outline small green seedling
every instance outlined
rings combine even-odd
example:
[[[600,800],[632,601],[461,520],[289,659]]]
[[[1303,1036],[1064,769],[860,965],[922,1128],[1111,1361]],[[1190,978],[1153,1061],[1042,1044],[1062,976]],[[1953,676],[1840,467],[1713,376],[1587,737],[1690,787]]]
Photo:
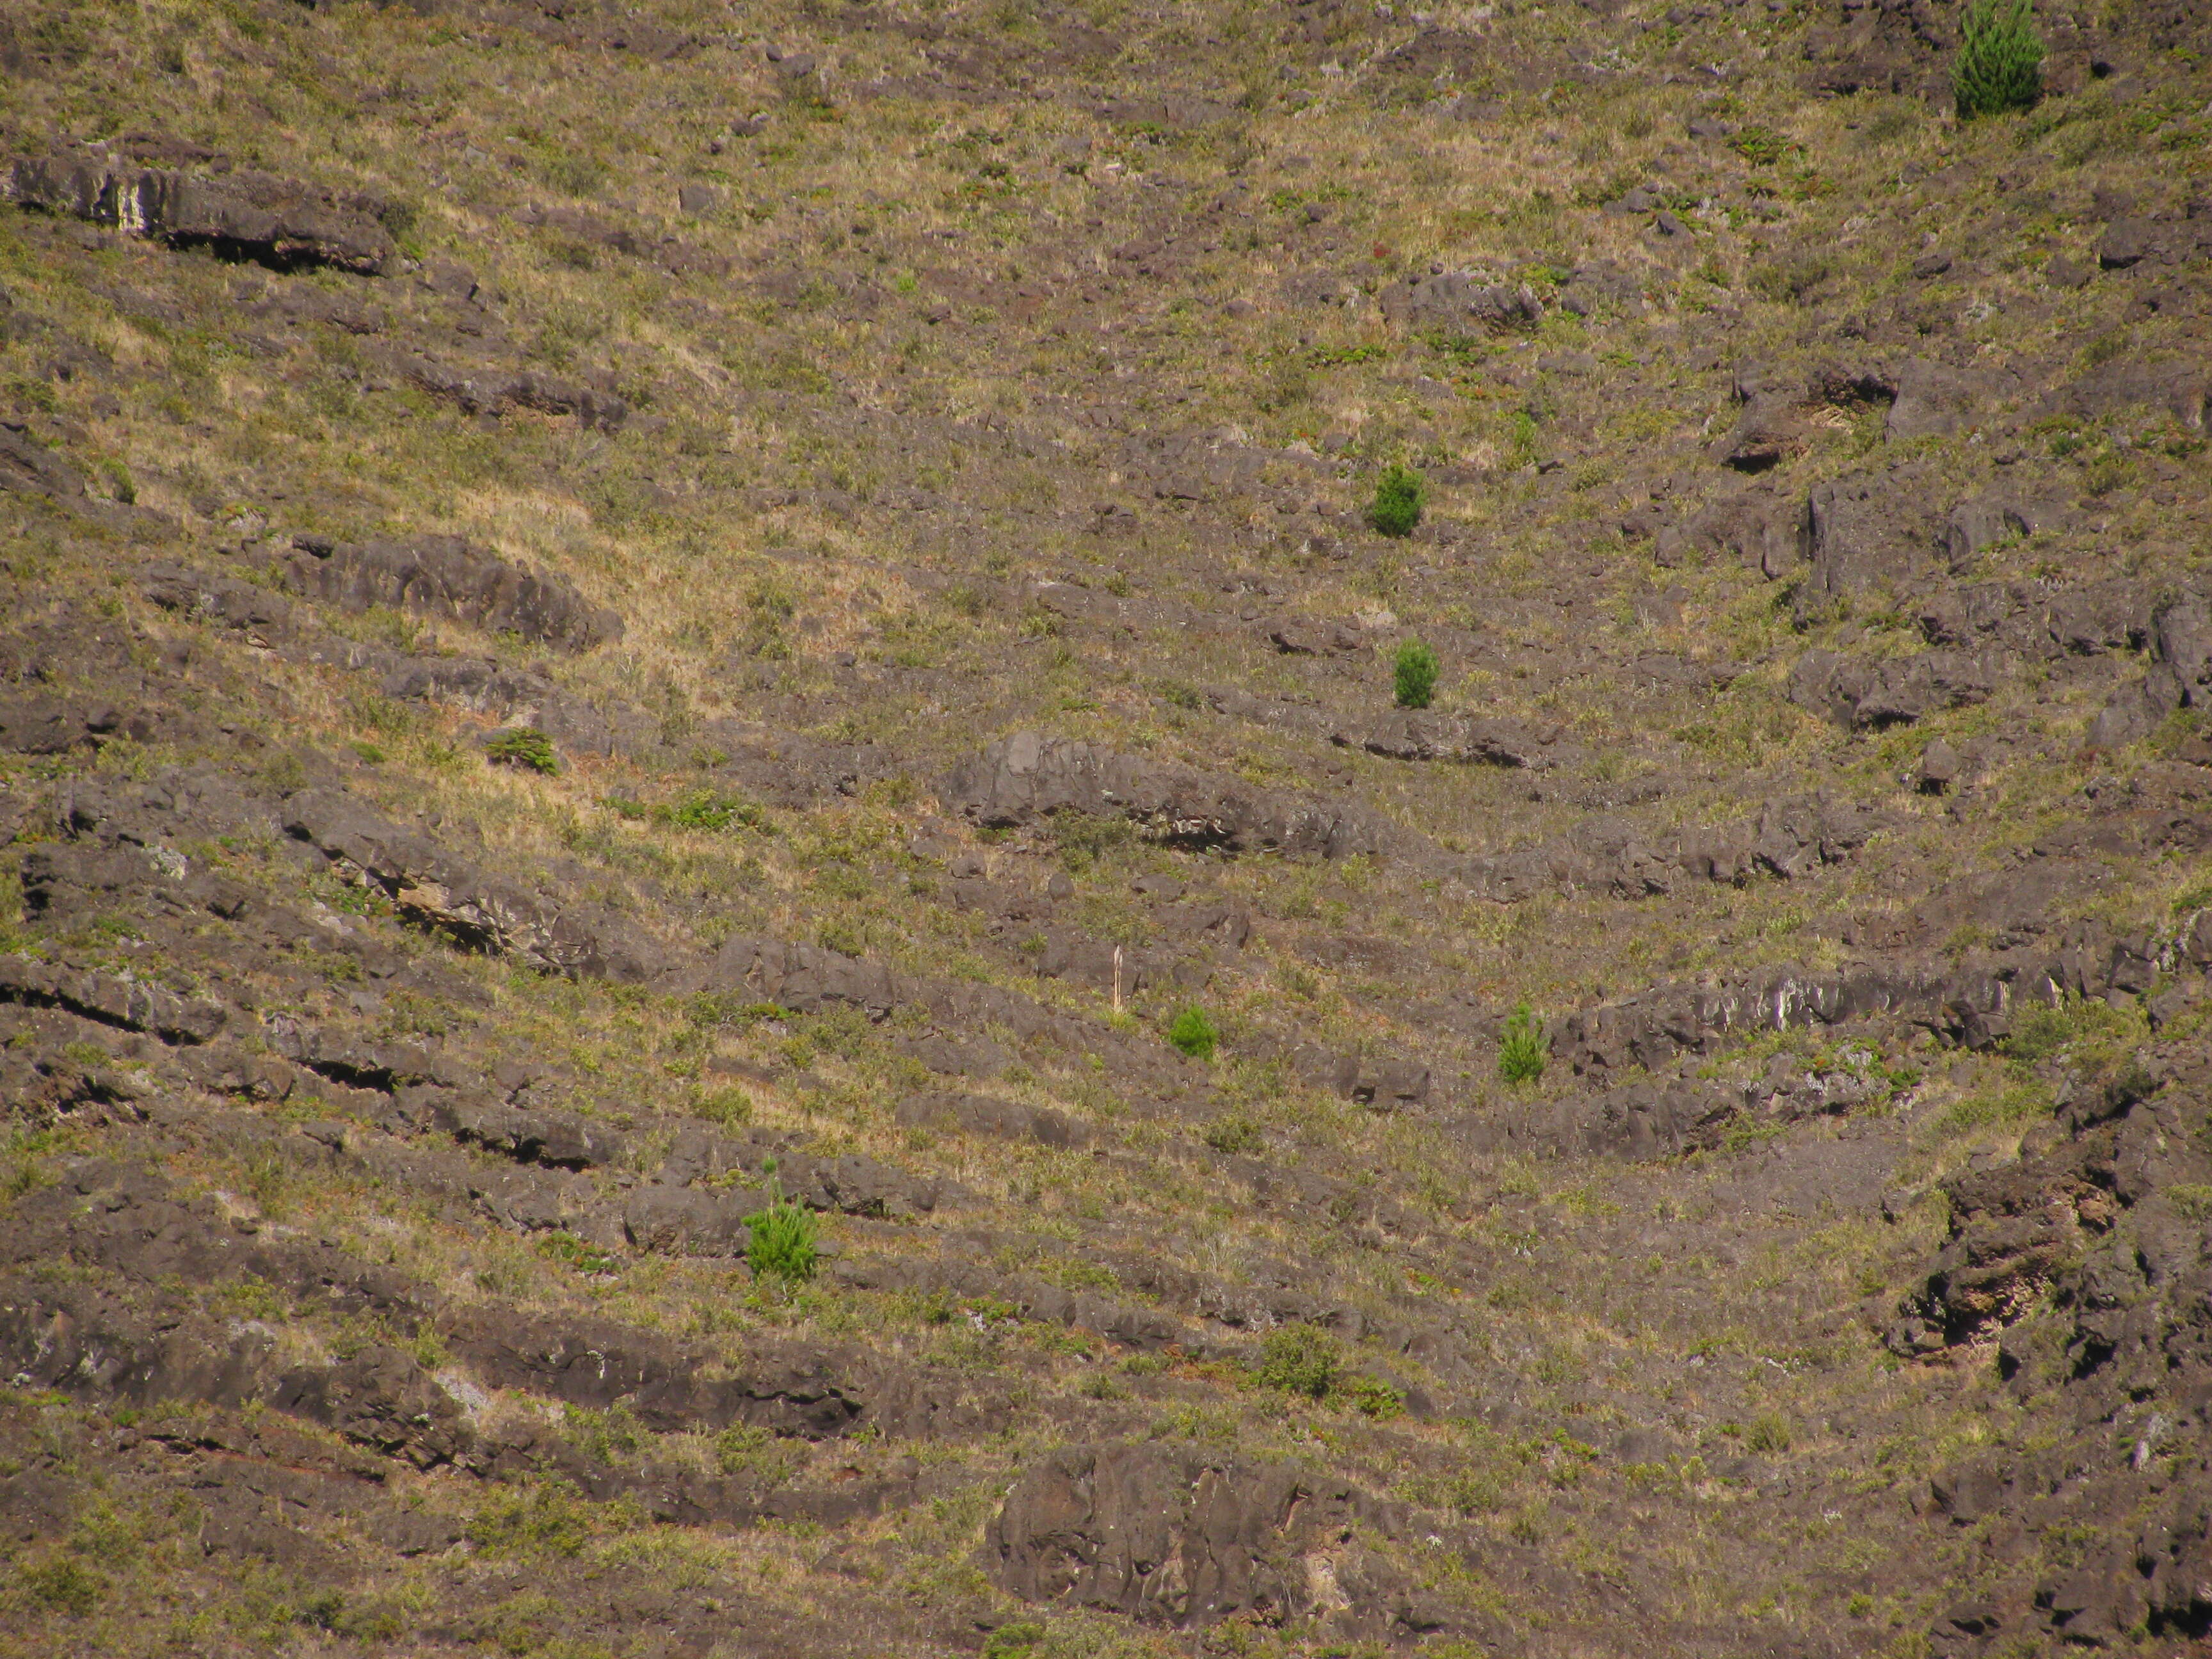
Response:
[[[1201,1060],[1210,1060],[1216,1053],[1219,1036],[1212,1023],[1202,1009],[1194,1005],[1186,1006],[1178,1012],[1170,1025],[1167,1035],[1170,1044],[1187,1056]]]
[[[1395,702],[1400,708],[1424,710],[1431,706],[1441,666],[1434,651],[1423,641],[1414,639],[1402,642],[1397,652],[1394,665]]]
[[[2041,65],[2045,49],[2031,22],[2031,0],[1969,0],[1960,16],[1961,46],[1954,66],[1953,82],[1958,115],[1966,120],[2033,106],[2042,95]]]
[[[1410,534],[1421,518],[1425,501],[1426,484],[1421,474],[1401,464],[1394,464],[1384,471],[1378,479],[1370,513],[1370,522],[1378,532],[1390,538],[1402,538]]]
[[[1523,1000],[1509,1019],[1501,1042],[1499,1059],[1500,1075],[1510,1085],[1534,1081],[1541,1078],[1548,1061],[1549,1041],[1541,1022],[1534,1016],[1528,1004]]]

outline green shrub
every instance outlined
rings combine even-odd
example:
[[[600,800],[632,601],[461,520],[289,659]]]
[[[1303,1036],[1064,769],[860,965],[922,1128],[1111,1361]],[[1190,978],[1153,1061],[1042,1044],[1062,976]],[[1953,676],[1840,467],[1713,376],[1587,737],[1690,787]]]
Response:
[[[548,1554],[571,1558],[582,1554],[592,1534],[591,1512],[570,1487],[560,1483],[544,1483],[495,1493],[481,1506],[465,1530],[468,1539],[486,1554]]]
[[[1401,538],[1410,534],[1421,518],[1425,501],[1425,482],[1420,474],[1403,465],[1395,464],[1385,470],[1378,480],[1369,517],[1375,529],[1387,537]]]
[[[2164,1189],[2164,1195],[2178,1214],[2185,1219],[2197,1221],[2212,1220],[2212,1183],[2177,1183]]]
[[[775,1278],[788,1284],[812,1279],[818,1259],[818,1224],[814,1215],[801,1205],[778,1196],[763,1210],[748,1219],[750,1238],[747,1251],[747,1261],[757,1279]]]
[[[560,769],[559,759],[548,736],[536,728],[525,726],[505,729],[494,733],[485,743],[484,752],[490,763],[517,766],[547,775],[556,775]]]
[[[72,1558],[63,1557],[21,1570],[24,1586],[34,1600],[45,1606],[76,1617],[91,1614],[104,1595],[107,1587],[106,1580]]]
[[[1215,1027],[1203,1010],[1194,1004],[1182,1008],[1170,1024],[1167,1034],[1170,1043],[1186,1056],[1208,1061],[1215,1055],[1219,1036]]]
[[[1379,1379],[1362,1376],[1351,1379],[1342,1386],[1341,1392],[1352,1406],[1364,1415],[1379,1420],[1397,1417],[1404,1411],[1406,1396],[1400,1389]]]
[[[613,1273],[620,1264],[613,1255],[566,1230],[556,1230],[539,1237],[535,1244],[539,1253],[589,1276]]]
[[[696,1115],[727,1127],[741,1127],[750,1122],[754,1108],[750,1096],[744,1089],[732,1085],[702,1088],[696,1096],[692,1109]]]
[[[604,1411],[569,1405],[564,1407],[564,1429],[570,1443],[591,1462],[605,1466],[613,1466],[635,1455],[646,1443],[647,1430],[626,1406],[619,1403]]]
[[[1261,1385],[1316,1400],[1326,1398],[1337,1384],[1342,1364],[1340,1345],[1328,1333],[1311,1324],[1299,1323],[1279,1328],[1263,1339],[1259,1360],[1249,1367],[1253,1380]]]
[[[1960,19],[1961,45],[1954,67],[1953,84],[1958,114],[1964,120],[2033,106],[2040,98],[2043,46],[2031,23],[2031,0],[1968,0]]]
[[[689,792],[672,802],[652,810],[653,819],[676,828],[719,833],[739,827],[766,834],[773,833],[774,827],[763,808],[741,796],[706,787]]]
[[[1394,664],[1395,702],[1399,707],[1412,709],[1425,709],[1431,706],[1441,665],[1433,650],[1418,638],[1401,643]]]
[[[1231,1115],[1218,1120],[1207,1127],[1201,1135],[1205,1144],[1216,1152],[1226,1154],[1255,1153],[1266,1149],[1265,1135],[1260,1127],[1245,1117]]]
[[[2017,1014],[2002,1047],[2008,1058],[2026,1067],[2059,1055],[2094,1062],[2109,1060],[2142,1041],[2148,1034],[2142,1015],[2130,1010],[2115,1009],[2099,999],[2069,995],[2054,1006],[2031,1005]]]
[[[1763,125],[1746,125],[1730,139],[1730,145],[1753,166],[1771,166],[1782,160],[1791,149],[1790,142]]]
[[[1048,1632],[1043,1626],[1029,1622],[1015,1622],[1002,1626],[990,1634],[983,1649],[984,1659],[1019,1659],[1029,1655],[1045,1640]]]
[[[746,1477],[766,1489],[782,1485],[793,1474],[799,1461],[797,1455],[769,1431],[756,1425],[740,1424],[721,1432],[713,1443],[716,1466],[724,1475]]]
[[[1120,815],[1096,815],[1077,811],[1065,811],[1054,815],[1050,824],[1063,864],[1079,872],[1133,846],[1139,839],[1136,825]]]
[[[1534,1016],[1528,1004],[1523,1000],[1509,1019],[1500,1045],[1499,1063],[1500,1074],[1510,1084],[1536,1080],[1542,1076],[1548,1062],[1549,1042],[1541,1022]]]

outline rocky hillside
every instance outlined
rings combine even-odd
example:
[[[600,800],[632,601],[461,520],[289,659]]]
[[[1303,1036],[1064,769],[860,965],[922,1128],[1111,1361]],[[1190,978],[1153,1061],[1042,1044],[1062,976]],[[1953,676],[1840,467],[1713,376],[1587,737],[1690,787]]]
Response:
[[[12,0],[0,25],[0,1653],[769,1656],[1946,1656],[2212,1652],[2212,21],[2197,0],[2038,0],[2041,101],[1960,121],[1954,0],[1567,0],[1468,5],[646,0]],[[1374,508],[1386,476],[1423,502],[1409,535]]]

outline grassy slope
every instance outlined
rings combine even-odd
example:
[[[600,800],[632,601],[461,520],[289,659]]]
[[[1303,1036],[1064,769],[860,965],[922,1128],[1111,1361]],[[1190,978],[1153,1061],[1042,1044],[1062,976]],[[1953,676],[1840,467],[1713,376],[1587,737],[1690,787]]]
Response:
[[[1680,40],[1632,8],[1484,19],[1465,83],[1506,117],[1461,124],[1418,112],[1432,76],[1393,76],[1413,25],[1338,12],[1316,46],[1280,46],[1299,14],[1101,7],[1109,50],[1046,59],[1070,19],[1018,7],[902,15],[1018,96],[930,94],[924,40],[850,17],[661,5],[650,21],[707,38],[690,55],[548,42],[536,14],[287,5],[52,8],[15,27],[48,65],[8,82],[0,118],[18,148],[159,131],[254,166],[383,197],[404,248],[466,262],[494,295],[490,331],[405,281],[272,274],[13,214],[0,222],[0,276],[19,315],[0,372],[35,429],[172,526],[140,545],[11,501],[9,573],[25,612],[61,597],[195,642],[194,692],[280,744],[337,757],[350,788],[480,834],[488,864],[525,872],[576,860],[571,888],[630,909],[679,956],[756,931],[1016,987],[1119,1028],[1155,1057],[1135,1081],[1079,1052],[1030,1049],[993,1091],[1051,1105],[1100,1130],[1103,1154],[1057,1152],[902,1127],[910,1017],[765,1021],[729,1005],[541,979],[447,951],[372,915],[378,937],[471,998],[388,994],[373,1014],[343,958],[285,966],[258,987],[295,1011],[362,1033],[546,1067],[558,1103],[633,1131],[632,1174],[687,1114],[862,1152],[960,1182],[975,1195],[914,1226],[841,1219],[832,1235],[854,1257],[945,1256],[1108,1287],[1146,1255],[1235,1285],[1286,1260],[1300,1281],[1375,1325],[1457,1330],[1450,1372],[1353,1341],[1349,1364],[1420,1388],[1441,1419],[1371,1419],[1252,1385],[1240,1334],[1167,1368],[1083,1332],[1001,1317],[991,1297],[755,1287],[741,1267],[623,1253],[613,1272],[220,1134],[182,1133],[170,1173],[434,1289],[439,1308],[602,1316],[698,1342],[736,1367],[771,1338],[896,1360],[947,1397],[981,1401],[988,1425],[909,1445],[648,1435],[571,1411],[553,1429],[620,1467],[648,1456],[798,1488],[923,1463],[926,1501],[832,1529],[647,1523],[635,1504],[394,1471],[385,1484],[473,1546],[404,1561],[336,1523],[332,1547],[357,1563],[339,1601],[313,1569],[202,1553],[193,1504],[83,1400],[10,1403],[13,1457],[54,1460],[93,1496],[73,1525],[16,1545],[21,1650],[643,1651],[672,1620],[689,1642],[747,1640],[722,1615],[742,1608],[770,1648],[907,1651],[973,1641],[1012,1611],[975,1565],[985,1521],[1014,1470],[1068,1439],[1147,1435],[1325,1465],[1435,1516],[1443,1551],[1418,1531],[1362,1541],[1389,1568],[1536,1650],[1908,1644],[1987,1563],[1902,1511],[1920,1482],[1963,1451],[2058,1432],[1997,1388],[1984,1356],[1902,1368],[1877,1344],[1877,1315],[1942,1236],[1941,1200],[1883,1223],[1870,1197],[2010,1153],[2005,1061],[1917,1052],[1902,1024],[1875,1032],[1882,1063],[1922,1079],[1886,1109],[1653,1168],[1469,1154],[1449,1133],[1503,1107],[1486,1020],[1526,996],[1547,1012],[1759,965],[1844,959],[1844,924],[1902,915],[2075,813],[2081,784],[2147,760],[2075,751],[2114,678],[2010,674],[1990,700],[1888,734],[1848,736],[1783,696],[1792,664],[1816,645],[1902,655],[1913,618],[1872,606],[1795,627],[1782,587],[1725,556],[1663,569],[1613,527],[1654,490],[1713,489],[1731,369],[1743,361],[1894,360],[1914,340],[2042,382],[2186,345],[2201,317],[2131,310],[2117,283],[2077,295],[2043,281],[2044,262],[2085,248],[2093,189],[2178,200],[2201,178],[2202,75],[2154,59],[2031,115],[1959,128],[1918,97],[1814,100],[1797,87],[1793,12],[1694,25]],[[1601,890],[1505,906],[1407,866],[1198,860],[1103,834],[1097,848],[949,832],[1012,886],[1073,881],[1085,932],[1146,944],[1159,927],[1129,884],[1140,872],[1194,877],[1261,918],[1207,994],[1227,1058],[1212,1072],[1165,1057],[1156,1034],[1178,999],[1124,1012],[1029,970],[1018,932],[996,939],[910,843],[946,765],[985,737],[1035,724],[1258,782],[1324,779],[1458,854],[1492,853],[1566,834],[1592,793],[1663,783],[1660,827],[1737,821],[1758,801],[1829,787],[1895,816],[1858,861],[1794,884],[1689,887],[1631,906]],[[574,756],[555,778],[483,766],[469,742],[489,717],[379,696],[364,678],[256,657],[155,611],[114,574],[157,553],[216,566],[264,527],[349,537],[458,531],[571,580],[625,620],[623,643],[545,666],[562,686],[641,712],[660,742],[625,758]],[[1565,725],[1581,755],[1562,777],[1411,767],[1217,714],[1190,688],[1314,698],[1326,726],[1383,712],[1388,657],[1339,665],[1279,654],[1243,617],[1379,610],[1445,642],[1447,709]],[[2202,554],[2203,452],[2187,432],[2146,417],[1998,440],[2074,506],[2064,532],[1998,546],[1973,575],[2193,575]],[[1291,280],[1316,273],[1370,289],[1433,264],[1534,280],[1599,259],[1636,271],[1653,303],[1524,333],[1431,344],[1344,304],[1300,302]],[[848,797],[718,834],[633,815],[610,799],[674,802],[718,781],[710,723],[726,717],[884,747],[890,775]],[[478,423],[406,384],[388,352],[407,343],[605,385],[638,411],[618,435],[547,416]],[[1312,1037],[1419,1055],[1449,1098],[1429,1113],[1375,1115],[1301,1084],[1275,1056]],[[1863,408],[1815,410],[1802,452],[1761,477],[1785,497],[1898,453]],[[1254,479],[1156,495],[1148,439],[1234,429],[1273,453]],[[304,1352],[343,1355],[369,1334],[249,1282],[186,1287],[217,1318],[266,1317]],[[1431,514],[1458,528],[1402,547],[1357,526],[1374,469],[1406,456],[1437,476]],[[1930,734],[2022,740],[1973,797],[1913,795],[1904,778]],[[1204,1134],[1345,1182],[1342,1212],[1259,1206]],[[1993,443],[1923,441],[1917,489],[1940,513],[2000,476]],[[561,226],[520,222],[527,206],[678,238],[714,267],[680,276]],[[2122,928],[2168,921],[2193,870],[2132,862],[2095,905]],[[1024,583],[1073,577],[1160,609],[1122,630],[1056,621]],[[1167,83],[1234,103],[1228,118],[1188,131],[1095,113]],[[204,851],[256,889],[301,906],[346,894],[252,846]],[[1650,651],[1736,664],[1726,692],[1636,692],[1624,666]],[[22,1185],[137,1128],[25,1124]],[[1054,1615],[1058,1650],[1178,1651],[1185,1641],[1097,1615]],[[330,624],[386,644],[519,653],[419,618],[331,616]],[[1689,247],[1597,205],[1655,176],[1682,193]],[[259,301],[310,292],[384,308],[380,332],[256,316]],[[1682,135],[1697,115],[1781,140],[1773,161]],[[115,929],[21,935],[82,962],[114,951]],[[142,777],[195,756],[112,748],[88,764]],[[821,64],[795,89],[755,48],[804,43]],[[2081,1541],[2050,1531],[2002,1570],[2011,1581]],[[1312,1650],[1316,1630],[1242,1632],[1243,1651]],[[41,1563],[82,1561],[105,1589],[78,1598]],[[439,1317],[395,1333],[439,1370]],[[1682,621],[1639,620],[1638,600],[1677,586]],[[10,759],[27,799],[68,767]],[[763,132],[709,150],[732,116],[769,113]],[[1692,66],[1730,54],[1741,70],[1710,92]],[[350,1107],[295,1094],[278,1123]],[[1358,1194],[1385,1194],[1389,1226],[1360,1225]],[[1923,246],[1952,252],[1952,271],[1910,274]],[[719,204],[677,210],[678,186],[705,182]],[[1775,1043],[1707,1068],[1748,1076]]]

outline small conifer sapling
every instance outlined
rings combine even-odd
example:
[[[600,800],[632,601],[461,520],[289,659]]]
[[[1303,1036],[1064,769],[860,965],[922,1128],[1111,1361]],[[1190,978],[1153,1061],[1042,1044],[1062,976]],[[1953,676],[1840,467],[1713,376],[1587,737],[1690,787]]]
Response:
[[[1500,1075],[1510,1085],[1540,1079],[1548,1062],[1549,1041],[1542,1025],[1524,1000],[1509,1018],[1501,1043],[1499,1057]]]
[[[1441,664],[1431,647],[1415,638],[1403,642],[1399,648],[1394,664],[1395,700],[1397,706],[1410,709],[1425,709],[1431,707]]]
[[[1181,1010],[1170,1024],[1167,1034],[1170,1044],[1185,1055],[1197,1060],[1208,1060],[1214,1056],[1219,1036],[1212,1023],[1202,1009],[1192,1004]]]
[[[2040,99],[2043,46],[2033,26],[2031,0],[1968,0],[1960,17],[1961,43],[1954,67],[1953,81],[1957,112],[1962,120],[2033,106]]]
[[[1419,521],[1425,502],[1425,483],[1419,472],[1395,463],[1382,472],[1370,511],[1370,522],[1378,532],[1391,538],[1408,536]]]

